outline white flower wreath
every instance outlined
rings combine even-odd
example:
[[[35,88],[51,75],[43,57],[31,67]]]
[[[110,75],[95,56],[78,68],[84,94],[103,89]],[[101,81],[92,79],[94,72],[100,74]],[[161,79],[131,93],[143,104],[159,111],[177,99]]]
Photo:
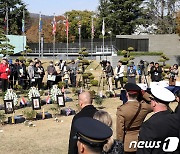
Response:
[[[57,101],[57,95],[61,95],[62,94],[60,89],[59,89],[57,85],[53,85],[53,86],[50,92],[51,99],[54,101]]]
[[[28,97],[31,102],[32,97],[40,97],[40,94],[37,88],[35,87],[31,87],[30,92],[29,90]]]
[[[13,100],[14,105],[15,107],[18,103],[18,99],[16,93],[11,89],[7,89],[7,91],[4,97],[4,100]]]

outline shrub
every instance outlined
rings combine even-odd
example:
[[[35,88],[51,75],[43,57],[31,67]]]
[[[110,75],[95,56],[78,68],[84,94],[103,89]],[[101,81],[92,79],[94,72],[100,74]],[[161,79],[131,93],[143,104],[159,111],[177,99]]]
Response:
[[[91,96],[91,98],[95,98],[95,96],[96,92],[93,90],[89,91],[89,92]]]
[[[100,105],[102,105],[103,101],[103,97],[102,99],[99,95],[96,95],[94,99],[95,103],[95,104]]]
[[[58,83],[58,88],[61,89],[65,86],[65,83],[61,81],[59,82]]]
[[[89,61],[85,59],[84,59],[80,61],[82,62],[81,63],[84,65],[90,65]]]
[[[88,79],[88,77],[89,77],[87,73],[83,73],[85,74],[82,74],[83,79]]]
[[[160,56],[164,53],[162,52],[130,52],[129,55],[132,56]],[[123,51],[118,51],[117,54],[119,56],[124,56],[122,55],[127,54],[122,52]],[[125,52],[125,51],[128,52],[126,50],[122,50]]]
[[[6,118],[5,114],[1,111],[0,112],[0,124],[4,124]]]
[[[26,60],[26,58],[22,56],[18,57],[19,60]]]
[[[26,111],[22,111],[24,116],[26,117],[26,120],[34,120],[36,117],[37,112],[33,110],[24,110]]]
[[[134,48],[132,47],[128,47],[128,51],[134,51]]]
[[[98,86],[98,80],[91,80],[90,83],[92,86]]]
[[[128,81],[129,80],[125,77],[123,77],[123,83],[127,83]]]
[[[92,75],[90,76],[89,77],[90,80],[94,80],[95,77]]]
[[[109,98],[114,96],[114,94],[110,91],[106,91],[105,95],[107,95],[105,96]]]
[[[127,51],[126,50],[122,50],[121,53],[122,55],[127,54]]]

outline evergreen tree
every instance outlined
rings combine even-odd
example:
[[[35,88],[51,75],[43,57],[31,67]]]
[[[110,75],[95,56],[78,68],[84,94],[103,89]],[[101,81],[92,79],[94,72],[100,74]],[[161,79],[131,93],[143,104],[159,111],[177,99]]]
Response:
[[[111,30],[114,35],[127,34],[132,34],[134,31],[136,25],[140,23],[140,18],[142,14],[142,8],[140,7],[143,1],[144,0],[102,0],[100,1],[99,12],[99,16],[101,21],[102,21],[102,18],[105,17],[106,28],[106,32],[108,28],[108,30]],[[102,25],[102,22],[98,23]]]
[[[0,54],[3,54],[3,56],[10,55],[12,55],[14,53],[14,49],[15,47],[10,44],[9,45],[9,40],[4,33],[1,27],[0,30]]]
[[[8,11],[8,20],[9,18],[8,22],[9,34],[14,34],[12,35],[19,34],[19,36],[22,32],[22,24],[23,14],[23,10],[25,11],[26,21],[26,23],[28,18],[29,20],[29,14],[26,8],[26,5],[21,1],[23,0],[1,0],[0,5],[0,26],[5,27],[5,23],[6,24],[4,21],[6,20],[4,20],[6,15],[6,8]]]

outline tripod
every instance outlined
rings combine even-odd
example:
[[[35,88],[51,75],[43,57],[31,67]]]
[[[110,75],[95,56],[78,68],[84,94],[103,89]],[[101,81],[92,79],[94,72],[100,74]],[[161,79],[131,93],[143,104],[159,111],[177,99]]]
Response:
[[[106,75],[104,71],[103,69],[102,72],[100,76],[99,82],[97,83],[99,83],[98,86],[98,92],[102,82],[103,85],[103,89],[104,91],[105,82],[106,78],[105,80],[106,76]]]

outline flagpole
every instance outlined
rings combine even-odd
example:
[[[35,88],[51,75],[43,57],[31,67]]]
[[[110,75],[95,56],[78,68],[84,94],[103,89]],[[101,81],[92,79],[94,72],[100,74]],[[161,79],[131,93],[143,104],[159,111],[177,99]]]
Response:
[[[53,61],[54,63],[54,59],[55,49],[55,32],[54,34],[53,37],[54,35],[53,44]]]
[[[68,47],[69,49],[68,45],[69,46],[68,42],[69,36],[68,37],[69,29],[68,17],[67,15],[66,24],[66,28],[67,40],[67,61],[68,59]]]
[[[41,39],[41,22],[40,24],[41,20],[41,13],[40,11],[39,20],[39,56],[40,58],[41,45],[41,41],[40,43]]]
[[[94,29],[93,16],[92,18],[92,28],[91,41],[91,59],[92,61],[93,48],[93,43],[94,33]]]
[[[25,29],[25,13],[23,8],[23,18],[22,22],[23,20],[22,24],[24,25],[22,25],[23,39],[23,53],[24,51],[24,43]],[[26,58],[27,56],[27,50],[26,52]]]
[[[6,35],[8,35],[9,30],[8,26],[9,28],[8,21],[8,7],[6,3]],[[8,45],[8,39],[6,39],[6,54],[8,57],[7,43]]]
[[[103,24],[102,29],[103,41],[103,59],[104,57],[104,38],[105,32],[105,28],[104,17],[103,19]]]
[[[6,6],[6,35],[8,35],[9,30],[8,26],[9,28],[8,21],[8,6]]]
[[[56,28],[56,24],[55,17],[55,13],[54,13],[53,26],[53,61],[54,63],[54,59],[55,49],[55,40]]]

